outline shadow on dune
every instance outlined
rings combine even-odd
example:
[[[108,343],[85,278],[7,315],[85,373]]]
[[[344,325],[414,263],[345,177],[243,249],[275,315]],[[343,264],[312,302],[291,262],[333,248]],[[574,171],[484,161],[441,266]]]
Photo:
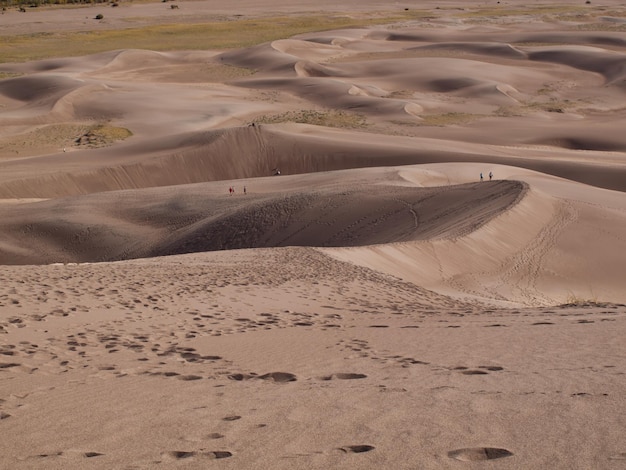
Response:
[[[0,258],[4,264],[43,264],[55,262],[85,262],[108,261],[208,251],[293,246],[334,247],[358,246],[439,238],[456,238],[473,231],[513,205],[524,195],[526,185],[515,181],[499,181],[433,188],[422,188],[380,185],[333,187],[310,192],[297,192],[277,194],[222,196],[205,196],[205,185],[191,185],[163,190],[156,189],[103,193],[2,208],[0,231],[5,242],[0,246]]]
[[[438,146],[435,139],[422,142],[387,137],[378,141],[365,133],[351,132],[334,132],[323,127],[300,124],[287,127],[259,125],[190,133],[155,138],[150,141],[129,142],[115,147],[59,154],[0,163],[0,198],[52,198],[111,191],[271,176],[277,167],[284,175],[311,174],[324,171],[446,162],[475,162],[512,165],[539,171],[604,188],[626,191],[626,169],[558,159],[540,159],[521,156],[493,156],[457,146]],[[542,140],[534,139],[531,144],[561,145],[573,148],[619,149],[619,143],[579,136],[575,139]]]

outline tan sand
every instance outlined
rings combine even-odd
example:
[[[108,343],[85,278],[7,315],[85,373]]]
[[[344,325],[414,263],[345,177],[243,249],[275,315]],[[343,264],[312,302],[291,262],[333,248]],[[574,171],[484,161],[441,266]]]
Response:
[[[106,22],[92,20],[105,7],[10,9],[0,16],[0,35],[38,34],[271,17],[326,14],[364,19],[362,27],[313,32],[238,49],[161,51],[129,49],[0,65],[0,469],[151,469],[156,468],[335,469],[618,469],[626,465],[626,357],[623,339],[626,332],[626,107],[626,6],[618,1],[578,5],[514,1],[490,4],[456,1],[410,3],[301,1],[237,3],[201,0],[181,2],[176,10],[163,3],[124,3],[106,10]],[[423,12],[411,20],[372,25],[366,20],[408,10]]]

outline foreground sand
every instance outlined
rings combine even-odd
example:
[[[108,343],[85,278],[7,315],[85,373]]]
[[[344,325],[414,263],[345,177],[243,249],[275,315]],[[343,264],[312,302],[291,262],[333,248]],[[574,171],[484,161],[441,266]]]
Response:
[[[3,296],[2,399],[2,466],[9,468],[207,468],[455,468],[462,463],[449,458],[449,451],[490,447],[509,450],[513,455],[496,461],[498,468],[620,468],[626,455],[620,430],[624,428],[624,361],[622,345],[626,322],[626,307],[611,304],[509,309],[487,308],[477,303],[453,301],[398,279],[334,260],[309,247],[213,253],[108,264],[1,268],[2,286],[14,286]],[[370,452],[356,454],[352,446],[373,446]]]
[[[465,14],[486,6],[461,2],[424,3],[425,17],[410,22],[307,34],[239,50],[159,52],[127,49],[80,57],[0,65],[0,139],[0,468],[143,468],[400,469],[497,468],[617,469],[626,466],[626,348],[626,215],[624,6],[615,1],[593,6],[594,11],[569,13],[558,5],[506,5],[517,13],[476,18]],[[164,14],[161,2],[119,6],[98,28],[209,21],[213,15],[232,15],[231,4],[201,0]],[[76,31],[89,25],[95,9],[57,9],[0,15],[4,34]],[[238,9],[245,18],[326,11],[357,16],[390,9],[374,1],[337,4],[304,1],[240,4]]]

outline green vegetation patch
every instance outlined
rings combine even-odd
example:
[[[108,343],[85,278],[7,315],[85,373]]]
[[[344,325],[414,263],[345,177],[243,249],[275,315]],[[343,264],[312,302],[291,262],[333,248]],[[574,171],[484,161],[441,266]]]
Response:
[[[23,75],[22,73],[12,72],[0,72],[0,80],[8,79],[11,78],[15,78]]]
[[[467,124],[481,117],[480,115],[465,113],[452,112],[448,113],[427,115],[420,116],[422,120],[417,125],[428,126],[443,127],[453,125],[462,125]]]
[[[60,152],[65,148],[76,147],[89,148],[102,147],[127,138],[133,134],[129,129],[102,124],[61,123],[42,126],[27,132],[6,136],[0,139],[0,159],[21,156],[40,155],[48,153]]]
[[[504,106],[497,109],[493,114],[500,117],[515,117],[524,116],[539,112],[564,113],[569,110],[570,111],[575,110],[587,104],[581,101],[573,101],[566,99],[561,100],[561,99],[550,98],[549,100],[539,101],[531,101],[523,102],[519,105],[515,106]]]
[[[367,120],[363,115],[341,111],[330,110],[328,111],[302,110],[300,111],[293,111],[277,114],[260,116],[253,122],[261,124],[275,124],[279,123],[290,122],[338,128],[362,128],[367,126]]]
[[[577,25],[575,29],[582,31],[597,31],[620,32],[626,32],[626,24],[622,23],[597,22],[595,23],[589,23]]]
[[[96,125],[90,126],[82,132],[79,136],[74,139],[74,144],[78,146],[86,146],[92,148],[105,146],[117,141],[123,140],[133,135],[131,131],[125,128],[117,127],[104,124],[98,124]]]
[[[523,8],[509,8],[505,7],[499,8],[480,8],[475,10],[463,12],[455,15],[462,18],[504,17],[521,16],[533,15],[531,16],[544,15],[560,15],[574,13],[588,12],[590,7],[565,5],[559,5],[555,6],[542,6]]]
[[[70,144],[76,136],[83,132],[87,127],[75,124],[55,124],[37,128],[28,132],[4,137],[0,141],[0,147],[8,154],[18,154],[21,152],[32,153],[33,150],[41,149],[43,151],[50,151],[55,150],[59,151],[65,146]]]
[[[228,65],[226,64],[197,62],[199,63],[169,64],[161,66],[140,68],[126,73],[137,81],[148,81],[157,80],[161,82],[188,83],[221,83],[247,77],[257,73],[253,69]]]
[[[271,17],[251,19],[232,19],[199,24],[170,24],[113,30],[43,33],[19,35],[0,36],[0,62],[21,62],[46,58],[79,56],[120,49],[144,49],[158,51],[187,50],[201,50],[242,48],[303,33],[387,23],[397,21],[413,19],[420,16],[419,12],[404,11],[391,15],[374,14],[361,18],[346,16],[324,16],[318,15],[287,17]]]
[[[574,102],[567,99],[561,100],[552,98],[548,101],[542,102],[531,102],[525,103],[525,106],[530,109],[537,109],[549,112],[564,112],[565,109],[570,109],[576,107],[577,103]]]
[[[209,82],[225,82],[250,76],[256,73],[256,71],[251,69],[223,64],[206,64],[199,74],[199,79]]]

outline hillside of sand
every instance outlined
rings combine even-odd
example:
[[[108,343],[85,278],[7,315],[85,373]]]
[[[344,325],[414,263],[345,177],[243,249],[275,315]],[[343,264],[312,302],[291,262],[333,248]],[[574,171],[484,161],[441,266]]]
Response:
[[[626,138],[624,134],[626,79],[626,7],[618,1],[572,4],[505,2],[490,5],[454,0],[413,3],[307,1],[228,3],[216,0],[107,5],[8,9],[0,16],[0,435],[0,468],[272,468],[403,469],[494,468],[618,469],[626,459],[621,433],[626,424],[624,335],[626,331]]]

